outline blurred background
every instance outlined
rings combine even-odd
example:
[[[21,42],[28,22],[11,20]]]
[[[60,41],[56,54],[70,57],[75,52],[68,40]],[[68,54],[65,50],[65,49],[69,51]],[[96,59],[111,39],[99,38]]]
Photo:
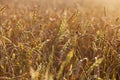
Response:
[[[58,0],[60,1],[56,0],[0,0],[0,6],[8,5],[7,6],[9,7],[9,11],[11,8],[12,10],[17,9],[25,9],[26,7],[26,10],[33,9],[33,7],[37,6],[40,12],[41,11],[45,11],[50,10],[54,12],[58,12],[57,11],[66,9],[67,10],[71,10],[72,12],[76,9],[79,9],[79,11],[84,12],[98,12],[103,13],[104,11],[109,14],[111,15],[112,14],[116,15],[114,16],[119,16],[120,14],[120,0]]]
[[[12,5],[16,6],[20,6],[21,5],[25,7],[26,6],[32,6],[38,4],[36,5],[41,5],[43,7],[65,7],[78,6],[90,8],[100,7],[99,8],[103,7],[103,6],[108,8],[110,10],[115,10],[119,8],[120,0],[58,0],[60,1],[56,0],[0,0],[0,4],[1,4],[5,5],[3,4],[14,6]]]

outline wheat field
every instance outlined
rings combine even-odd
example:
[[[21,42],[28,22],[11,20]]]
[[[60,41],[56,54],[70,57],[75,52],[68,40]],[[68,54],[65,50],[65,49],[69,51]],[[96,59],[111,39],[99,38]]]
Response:
[[[119,6],[120,0],[100,0],[102,1],[96,0],[91,1],[89,0],[59,0],[61,1],[55,0],[19,0],[21,1],[15,0],[0,0],[0,80],[120,80],[120,10]]]

